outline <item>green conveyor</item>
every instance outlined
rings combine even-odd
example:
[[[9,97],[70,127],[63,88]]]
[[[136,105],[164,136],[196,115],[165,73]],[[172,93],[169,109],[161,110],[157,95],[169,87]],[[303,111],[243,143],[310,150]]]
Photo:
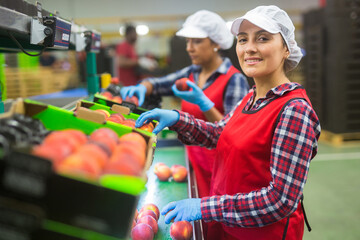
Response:
[[[160,211],[169,202],[183,199],[188,198],[188,183],[186,182],[179,183],[174,181],[167,182],[163,182],[159,181],[153,171],[154,165],[159,162],[163,162],[170,167],[175,164],[186,166],[185,157],[185,152],[184,147],[167,147],[165,148],[156,148],[153,162],[151,166],[147,172],[148,180],[146,186],[147,190],[141,196],[138,205],[138,211],[145,203],[153,203],[158,206]],[[158,223],[159,229],[154,239],[170,239],[170,228],[171,224],[165,224],[164,220],[164,216],[160,216]]]

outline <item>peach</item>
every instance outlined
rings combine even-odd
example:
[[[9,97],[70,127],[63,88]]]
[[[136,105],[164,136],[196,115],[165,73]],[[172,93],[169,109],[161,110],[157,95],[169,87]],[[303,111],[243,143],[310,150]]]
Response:
[[[110,113],[106,110],[102,109],[97,109],[93,111],[103,114],[105,117],[105,119],[109,117],[110,117]]]
[[[152,229],[155,235],[158,231],[158,227],[157,220],[153,217],[149,215],[146,215],[142,216],[139,220],[138,218],[137,224],[144,223],[145,223],[151,226]]]
[[[120,124],[122,124],[123,120],[124,122],[124,117],[121,117],[117,115],[109,115],[111,116],[106,119],[108,121],[114,122]]]
[[[105,91],[100,94],[101,95],[105,98],[109,100],[111,100],[113,97],[112,93],[108,91]]]
[[[170,228],[170,235],[173,240],[190,240],[192,236],[193,232],[193,229],[191,223],[187,221],[179,221],[173,223]]]
[[[109,151],[113,151],[118,143],[119,143],[119,139],[117,133],[111,129],[107,128],[100,128],[92,132],[89,139],[98,142],[103,143],[111,150]]]
[[[86,156],[90,155],[97,163],[102,169],[109,160],[109,156],[111,155],[111,151],[109,149],[105,149],[107,148],[106,144],[105,146],[101,146],[102,143],[98,142],[90,142],[80,147],[76,153],[77,154],[81,154],[85,156]]]
[[[152,240],[154,237],[154,233],[152,229],[148,224],[144,223],[139,223],[132,229],[131,234],[131,239],[134,240]]]
[[[186,82],[186,81],[190,79],[187,78],[182,78],[175,81],[176,88],[180,91],[188,91],[190,89]]]
[[[158,219],[156,214],[153,210],[147,209],[142,209],[144,210],[140,210],[137,220],[138,221],[144,216],[148,216],[148,215],[152,217],[156,220]]]
[[[75,138],[73,131],[70,131],[65,130],[61,131],[55,131],[46,136],[43,142],[44,145],[53,144],[65,145],[64,144],[71,146],[72,151],[75,151],[78,147],[84,143],[82,139],[77,136]]]
[[[112,98],[112,102],[113,101],[117,103],[122,103],[122,98],[119,96],[115,96]]]
[[[117,174],[124,175],[141,176],[142,174],[142,169],[140,165],[135,161],[128,158],[125,158],[118,161],[110,161],[106,163],[103,170],[103,174]]]
[[[152,203],[148,203],[146,204],[142,207],[140,211],[148,210],[152,210],[156,215],[156,220],[158,220],[160,216],[160,212],[158,207],[154,204]]]
[[[86,134],[79,130],[75,129],[67,129],[62,131],[63,132],[65,132],[71,135],[71,137],[75,138],[79,143],[80,145],[86,143],[88,140],[88,138]]]
[[[32,150],[32,154],[41,157],[48,159],[52,161],[53,161],[54,167],[60,162],[67,157],[73,153],[71,145],[51,144],[46,145],[42,144],[43,145],[36,145]]]
[[[127,143],[132,144],[136,146],[137,146],[139,151],[146,150],[147,144],[145,138],[141,135],[139,133],[131,132],[132,133],[125,134],[120,137],[119,140],[120,143]]]
[[[162,163],[156,163],[154,167],[154,172],[156,176],[157,176],[160,181],[168,181],[168,180],[171,176],[172,175],[171,171],[169,167]]]
[[[131,127],[131,128],[135,128],[135,123],[137,122],[133,119],[126,119],[122,121],[121,124],[124,125]]]
[[[126,144],[122,144],[124,143],[117,145],[114,150],[113,154],[111,158],[111,161],[120,161],[127,158],[129,160],[137,164],[142,168],[144,167],[146,161],[146,157],[145,150],[139,149],[136,145]]]
[[[137,106],[139,105],[138,100],[139,99],[135,96],[133,96],[131,97],[127,96],[125,100],[125,101],[133,103]]]
[[[183,166],[179,165],[179,166],[173,168],[172,171],[172,175],[173,179],[177,182],[181,182],[185,181],[185,180],[187,176],[187,169]]]
[[[98,164],[96,158],[91,155],[77,153],[71,155],[65,159],[61,162],[59,164],[56,169],[56,171],[60,173],[67,174],[91,180],[97,180],[99,176],[101,171],[101,167]]]
[[[149,122],[150,123],[146,123],[139,128],[140,129],[150,132],[152,132],[154,129],[154,127],[153,123]]]

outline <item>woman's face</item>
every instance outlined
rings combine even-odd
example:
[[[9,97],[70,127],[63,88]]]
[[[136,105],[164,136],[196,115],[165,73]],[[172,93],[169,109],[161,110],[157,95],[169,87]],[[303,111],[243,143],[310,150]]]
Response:
[[[186,50],[188,53],[190,57],[193,64],[200,65],[204,65],[215,57],[216,57],[218,53],[213,49],[215,48],[219,48],[218,45],[213,42],[208,38],[186,38]]]
[[[272,34],[262,29],[248,21],[244,20],[241,24],[237,38],[237,42],[236,51],[240,65],[244,73],[249,77],[258,78],[267,76],[276,73],[283,73],[283,68],[284,62],[289,53],[280,33]]]

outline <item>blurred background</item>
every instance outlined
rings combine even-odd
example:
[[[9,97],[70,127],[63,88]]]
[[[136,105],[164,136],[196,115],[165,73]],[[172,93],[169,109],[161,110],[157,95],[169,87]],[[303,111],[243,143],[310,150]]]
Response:
[[[174,35],[179,30],[187,17],[199,10],[204,9],[216,12],[226,20],[229,26],[233,20],[259,5],[276,5],[285,10],[293,21],[296,28],[295,37],[305,56],[298,67],[290,75],[290,80],[301,83],[305,88],[320,119],[323,131],[318,156],[313,160],[305,193],[305,207],[308,211],[309,221],[313,228],[311,233],[305,232],[304,239],[360,239],[360,201],[358,200],[360,187],[360,49],[360,0],[254,0],[250,1],[228,0],[217,1],[213,0],[135,0],[131,1],[117,0],[41,0],[42,7],[64,18],[88,29],[93,29],[101,33],[100,51],[96,55],[96,71],[101,81],[102,74],[110,74],[112,78],[117,77],[116,45],[124,41],[125,27],[129,24],[135,25],[138,36],[135,47],[138,55],[152,64],[139,70],[140,78],[162,76],[188,66],[191,62],[185,50],[185,40]],[[2,86],[2,99],[5,103],[19,97],[29,97],[40,100],[46,98],[48,103],[60,106],[64,106],[70,101],[87,95],[86,88],[86,53],[73,51],[48,51],[37,57],[29,57],[23,53],[2,51],[0,55],[0,82]],[[165,96],[162,100],[162,108],[178,108],[178,100]],[[235,43],[232,48],[222,53],[231,59],[235,67],[240,68],[235,55]],[[36,0],[27,0],[28,3],[35,4]],[[253,80],[248,79],[251,86]]]

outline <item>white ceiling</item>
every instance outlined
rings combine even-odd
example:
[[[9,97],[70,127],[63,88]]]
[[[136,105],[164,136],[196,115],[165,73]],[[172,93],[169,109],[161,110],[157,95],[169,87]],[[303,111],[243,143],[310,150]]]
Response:
[[[299,20],[302,12],[307,11],[318,6],[320,0],[237,0],[142,0],[48,0],[38,0],[46,10],[53,12],[57,10],[61,16],[67,19],[74,19],[76,23],[83,24],[88,27],[94,28],[102,32],[107,32],[118,31],[119,26],[126,21],[132,22],[136,24],[147,24],[151,27],[158,29],[167,28],[176,28],[180,27],[184,19],[189,15],[201,9],[205,9],[216,12],[227,20],[231,20],[243,14],[247,11],[259,5],[276,5],[288,12],[295,22]],[[31,3],[35,3],[36,0],[26,0]]]

